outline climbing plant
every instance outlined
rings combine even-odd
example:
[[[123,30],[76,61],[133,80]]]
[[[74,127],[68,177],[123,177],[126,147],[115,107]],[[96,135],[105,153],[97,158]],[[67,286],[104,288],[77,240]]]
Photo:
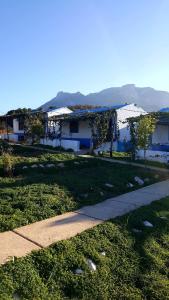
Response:
[[[25,135],[27,139],[31,139],[32,143],[38,142],[40,138],[40,137],[44,136],[45,132],[45,121],[43,113],[38,113],[34,114],[30,113],[31,114],[27,114],[25,118],[24,127]]]

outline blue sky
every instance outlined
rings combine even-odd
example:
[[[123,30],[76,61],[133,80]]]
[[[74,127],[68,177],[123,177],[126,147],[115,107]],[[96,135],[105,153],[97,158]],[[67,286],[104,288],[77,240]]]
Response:
[[[114,86],[119,86],[129,83],[134,83],[139,86],[149,86],[163,90],[169,90],[169,0],[163,0],[65,0],[0,0],[0,113],[5,112],[10,109],[21,107],[30,107],[35,108],[54,97],[60,90],[72,92],[79,91],[85,94]]]

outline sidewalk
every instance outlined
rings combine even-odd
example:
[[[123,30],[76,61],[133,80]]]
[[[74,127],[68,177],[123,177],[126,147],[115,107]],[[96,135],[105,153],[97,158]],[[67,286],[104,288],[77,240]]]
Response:
[[[112,219],[118,216],[121,216],[142,206],[150,204],[153,201],[159,200],[164,197],[169,196],[169,179],[149,186],[109,199],[95,205],[84,207],[74,212],[67,213],[38,222],[18,228],[12,231],[0,233],[0,264],[4,263],[14,256],[19,257],[24,256],[32,251],[47,247],[55,242],[68,239],[86,230],[104,222],[106,220]]]
[[[96,157],[89,155],[78,155],[81,157],[90,158],[94,158],[105,161],[112,163],[116,163],[126,165],[134,166],[150,170],[161,172],[169,173],[169,169],[165,168],[157,167],[149,165],[146,165],[146,166],[143,164],[134,162],[119,160],[120,159],[107,158],[96,156]]]

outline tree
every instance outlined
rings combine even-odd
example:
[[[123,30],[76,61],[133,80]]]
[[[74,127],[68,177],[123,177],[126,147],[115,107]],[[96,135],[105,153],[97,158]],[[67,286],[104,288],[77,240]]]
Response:
[[[156,124],[156,120],[154,116],[150,115],[147,115],[140,119],[137,125],[137,147],[138,149],[142,148],[144,151],[144,161],[146,158],[146,152],[149,147],[151,142],[150,138],[155,129]]]
[[[32,139],[32,144],[39,141],[42,135],[43,137],[44,133],[44,123],[43,114],[38,113],[36,114],[28,114],[26,119],[25,122],[25,133],[27,137]]]

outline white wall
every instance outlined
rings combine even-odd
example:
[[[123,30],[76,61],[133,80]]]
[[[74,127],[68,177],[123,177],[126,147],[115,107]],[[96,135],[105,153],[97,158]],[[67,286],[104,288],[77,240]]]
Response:
[[[158,151],[154,151],[148,150],[146,152],[146,159],[148,160],[161,162],[166,163],[168,163],[169,159],[169,152]],[[144,150],[139,150],[137,153],[137,159],[143,159],[144,157]]]
[[[122,141],[125,139],[127,141],[131,140],[130,139],[130,131],[128,127],[128,124],[126,120],[131,117],[136,117],[138,116],[148,114],[142,108],[137,106],[134,104],[130,104],[118,109],[117,110],[117,117],[120,133],[120,135],[119,140]]]
[[[40,144],[44,145],[53,146],[51,147],[56,147],[60,146],[64,148],[65,149],[71,149],[75,151],[76,152],[78,152],[80,149],[80,143],[79,141],[67,140],[62,140],[60,141],[59,139],[55,139],[51,140],[47,138],[43,138],[45,139],[40,139]]]
[[[18,135],[16,134],[0,134],[0,139],[4,140],[5,139],[9,139],[9,141],[18,142]]]
[[[169,126],[167,125],[157,125],[155,130],[152,136],[152,144],[156,144],[158,143],[162,144],[165,143],[163,144],[169,143]]]
[[[24,133],[24,130],[19,130],[19,123],[18,119],[13,119],[13,132],[16,133]]]
[[[62,137],[65,138],[91,138],[91,129],[89,125],[89,121],[87,120],[85,121],[79,121],[79,132],[77,133],[70,133],[70,128],[69,123],[70,125],[69,121],[67,122],[65,121],[62,128]]]

